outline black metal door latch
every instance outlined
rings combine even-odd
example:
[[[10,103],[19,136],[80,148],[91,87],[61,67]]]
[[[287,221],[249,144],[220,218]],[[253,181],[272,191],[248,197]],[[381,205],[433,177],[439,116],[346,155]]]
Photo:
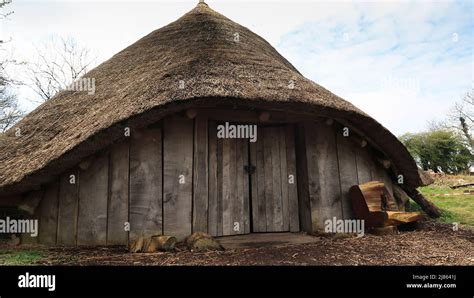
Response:
[[[255,172],[256,168],[254,165],[246,165],[245,164],[244,169],[248,174],[253,174]]]

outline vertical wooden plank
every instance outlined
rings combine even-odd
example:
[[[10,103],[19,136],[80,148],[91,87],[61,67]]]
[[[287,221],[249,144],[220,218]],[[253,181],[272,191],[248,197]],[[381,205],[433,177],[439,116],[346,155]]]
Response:
[[[256,166],[256,170],[255,174],[257,182],[257,193],[256,204],[251,207],[257,209],[257,216],[254,220],[254,232],[267,232],[266,207],[266,198],[265,191],[266,187],[265,180],[265,158],[264,151],[265,129],[258,127],[258,139],[256,143],[256,162],[252,165]]]
[[[163,162],[164,184],[164,199],[163,203],[164,219],[163,226],[165,235],[172,235],[181,240],[188,236],[192,233],[192,191],[193,183],[192,179],[193,153],[193,120],[183,116],[174,115],[164,119],[164,143]]]
[[[311,202],[313,229],[323,229],[325,220],[335,217],[339,219],[342,218],[341,196],[335,134],[332,128],[323,123],[310,123],[306,129],[307,151],[308,170],[310,189],[309,193]]]
[[[249,164],[249,140],[245,139],[241,141],[241,150],[243,157],[242,163],[240,166],[240,171],[239,175],[241,175],[243,179],[243,214],[244,228],[243,233],[250,233],[250,197],[249,178],[250,178],[249,174],[245,171],[244,166]]]
[[[239,212],[238,207],[240,202],[237,191],[237,160],[236,147],[237,143],[235,139],[229,139],[229,170],[227,178],[228,184],[228,195],[225,197],[227,201],[229,213],[230,215],[226,221],[228,229],[227,234],[238,234],[238,231],[234,231],[234,223],[239,220],[238,215]]]
[[[311,222],[312,226],[311,231],[317,231],[322,229],[324,221],[323,218],[328,216],[327,206],[323,211],[320,200],[321,196],[321,188],[320,183],[317,147],[316,137],[320,137],[315,135],[316,125],[312,122],[307,122],[304,126],[306,145],[306,152],[308,183],[308,192],[310,204],[311,216]]]
[[[269,128],[271,132],[271,151],[272,161],[271,165],[272,169],[273,190],[272,188],[273,196],[272,206],[273,214],[273,231],[284,231],[285,229],[283,225],[283,202],[281,180],[281,168],[280,157],[279,130],[278,126],[273,128]]]
[[[57,245],[73,246],[76,245],[77,229],[77,222],[79,195],[79,172],[76,170],[70,171],[60,176],[59,195],[58,225]]]
[[[367,163],[369,166],[372,180],[377,181],[384,182],[384,174],[381,168],[381,165],[373,158],[373,154],[370,149],[371,148],[367,148],[367,154],[368,152],[367,159]]]
[[[42,200],[39,206],[39,243],[47,245],[55,245],[57,238],[58,195],[58,182],[54,181],[46,187],[44,195]]]
[[[299,177],[297,177],[295,149],[295,136],[294,134],[295,128],[292,124],[285,127],[284,133],[286,148],[286,160],[287,164],[286,169],[286,177],[283,177],[286,183],[288,191],[288,211],[290,230],[292,232],[296,232],[300,231],[299,218],[298,195],[297,186]],[[289,183],[290,174],[294,179],[293,183]]]
[[[353,219],[353,214],[350,196],[349,195],[349,190],[351,186],[358,184],[358,179],[356,159],[356,155],[354,145],[347,137],[344,137],[342,133],[337,132],[337,144],[339,164],[339,171],[341,186],[342,201],[343,217],[345,219]]]
[[[356,147],[356,159],[358,176],[358,180],[359,184],[362,184],[373,180],[371,169],[370,157],[368,153],[366,148]]]
[[[379,177],[380,177],[382,182],[384,182],[385,186],[387,189],[392,198],[394,198],[393,191],[393,183],[391,178],[390,177],[389,172],[388,174],[386,169],[385,169],[380,165],[378,165]]]
[[[249,178],[244,168],[248,160],[248,144],[246,139],[223,138],[217,140],[217,174],[218,202],[221,203],[217,206],[218,222],[218,235],[228,235],[243,234],[250,231],[249,214],[249,201],[250,192],[248,182]],[[235,228],[238,224],[238,229]]]
[[[273,183],[272,150],[272,131],[265,127],[264,132],[263,146],[264,156],[264,165],[265,187],[265,195],[266,221],[266,231],[270,232],[274,231],[274,214],[273,205],[274,196],[273,191],[274,187]]]
[[[233,213],[232,214],[233,189],[232,184],[235,178],[232,174],[231,166],[232,164],[232,158],[231,154],[233,142],[229,139],[222,139],[222,216],[222,223],[223,235],[233,235],[232,223]]]
[[[300,227],[302,231],[311,232],[313,231],[311,215],[311,198],[309,194],[310,188],[314,188],[309,183],[308,173],[309,167],[307,159],[308,154],[306,148],[311,145],[311,140],[306,140],[306,122],[297,124],[296,132],[297,134],[295,145],[296,155],[297,182],[298,196],[298,207],[300,222]]]
[[[110,154],[109,193],[108,215],[107,216],[108,221],[107,226],[107,245],[128,245],[128,233],[124,228],[124,224],[129,221],[128,214],[129,208],[128,204],[129,190],[129,141],[113,145]]]
[[[24,201],[28,202],[32,204],[31,209],[31,216],[26,217],[29,219],[38,220],[37,233],[35,237],[29,233],[22,233],[20,237],[21,237],[21,244],[38,244],[40,228],[40,222],[41,202],[44,196],[44,189],[36,191],[29,192],[25,196]]]
[[[280,180],[282,212],[282,231],[290,231],[290,220],[289,207],[290,201],[289,194],[288,167],[287,154],[286,131],[286,127],[280,127],[278,129],[278,133],[279,141],[278,139],[279,150],[280,172]]]
[[[244,173],[244,156],[248,154],[247,151],[243,148],[243,144],[245,143],[243,139],[234,139],[235,149],[235,174],[234,178],[235,184],[235,188],[234,192],[236,195],[233,201],[233,213],[234,215],[233,220],[233,224],[238,223],[238,231],[233,230],[235,234],[245,234],[245,225],[244,206],[245,202],[244,193],[247,193],[244,190],[244,174],[246,179],[247,177]]]
[[[218,169],[217,156],[217,126],[214,121],[210,121],[208,130],[209,132],[209,174],[208,178],[209,194],[208,208],[209,212],[208,217],[208,233],[212,236],[218,236],[218,182],[217,167]]]
[[[129,216],[130,228],[129,237],[129,241],[134,241],[143,236],[148,236],[157,235],[162,233],[162,224],[163,220],[162,205],[162,133],[161,128],[149,128],[141,130],[134,130],[131,135],[130,142],[130,157]]]
[[[218,186],[217,191],[218,198],[217,199],[217,232],[218,236],[222,236],[224,233],[223,227],[224,207],[224,183],[228,183],[224,181],[224,158],[223,154],[224,148],[224,139],[218,139],[217,144],[217,182]]]
[[[39,243],[47,245],[55,245],[57,236],[57,224],[58,202],[58,183],[59,182],[55,181],[47,185],[41,201],[38,207],[38,214],[39,222],[38,220],[39,230]]]
[[[208,121],[206,117],[198,115],[195,119],[194,139],[193,180],[193,232],[201,231],[208,233],[208,202],[209,198],[208,193]]]
[[[257,142],[250,142],[250,165],[255,166],[255,172],[251,176],[251,197],[252,203],[251,201],[252,206],[251,210],[252,214],[252,232],[260,232],[259,217],[259,182],[258,177],[259,169],[257,166],[257,147],[260,143],[257,138]],[[257,137],[259,137],[259,128],[257,128]]]
[[[77,245],[106,245],[107,215],[108,189],[108,154],[102,154],[96,158],[88,169],[80,172],[79,193],[79,205],[78,222]]]
[[[318,149],[320,161],[318,162],[320,174],[321,188],[321,195],[329,199],[327,202],[330,209],[330,217],[325,219],[331,219],[336,216],[339,220],[343,218],[342,205],[342,201],[340,187],[338,159],[337,151],[336,134],[334,127],[328,126],[324,123],[320,123],[318,126],[319,136]]]
[[[256,165],[256,170],[254,176],[252,188],[257,187],[253,192],[253,232],[262,232],[299,231],[298,202],[296,172],[296,160],[294,142],[294,131],[281,126],[279,127],[269,127],[259,128],[258,139],[256,144],[251,144],[252,156],[252,163]],[[289,181],[289,170],[294,179],[294,184],[290,186]],[[290,209],[294,216],[292,227],[290,229]]]

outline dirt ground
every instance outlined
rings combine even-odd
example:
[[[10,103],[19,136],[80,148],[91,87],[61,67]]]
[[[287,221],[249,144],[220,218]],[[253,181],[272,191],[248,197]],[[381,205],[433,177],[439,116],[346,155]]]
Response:
[[[134,254],[126,252],[124,248],[114,247],[88,248],[55,248],[23,247],[19,249],[42,251],[45,256],[36,263],[44,265],[194,265],[474,265],[474,230],[470,227],[460,227],[458,231],[453,231],[452,225],[429,222],[424,223],[415,231],[400,232],[400,234],[379,236],[367,235],[362,237],[316,236],[314,243],[239,249],[220,251],[194,252],[181,247],[172,252],[144,253],[138,253]]]

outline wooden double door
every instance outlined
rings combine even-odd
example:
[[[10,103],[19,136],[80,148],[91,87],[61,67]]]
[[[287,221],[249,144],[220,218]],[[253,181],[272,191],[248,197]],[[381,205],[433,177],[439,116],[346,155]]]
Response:
[[[243,234],[253,232],[270,232],[299,231],[299,225],[296,169],[294,125],[267,126],[257,126],[257,137],[255,143],[245,138],[217,138],[217,131],[219,123],[211,122],[209,126],[209,207],[208,224],[210,235],[217,236]]]

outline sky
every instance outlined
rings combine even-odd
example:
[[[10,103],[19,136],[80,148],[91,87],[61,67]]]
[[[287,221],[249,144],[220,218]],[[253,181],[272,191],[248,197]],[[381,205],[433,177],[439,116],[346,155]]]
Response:
[[[267,40],[305,76],[354,104],[377,120],[398,136],[407,132],[417,132],[426,129],[428,121],[441,120],[451,108],[474,84],[474,1],[277,1],[266,0],[244,1],[206,0],[210,7],[255,32]],[[99,64],[148,33],[177,19],[196,5],[198,0],[167,1],[57,0],[13,0],[10,6],[15,13],[0,24],[0,39],[10,40],[7,51],[0,52],[0,55],[8,55],[20,61],[33,61],[36,49],[53,37],[73,37],[79,44],[92,50]],[[28,87],[20,87],[15,90],[24,109],[30,111],[36,107],[38,99]],[[15,75],[22,76],[22,69],[16,68],[10,71]]]

